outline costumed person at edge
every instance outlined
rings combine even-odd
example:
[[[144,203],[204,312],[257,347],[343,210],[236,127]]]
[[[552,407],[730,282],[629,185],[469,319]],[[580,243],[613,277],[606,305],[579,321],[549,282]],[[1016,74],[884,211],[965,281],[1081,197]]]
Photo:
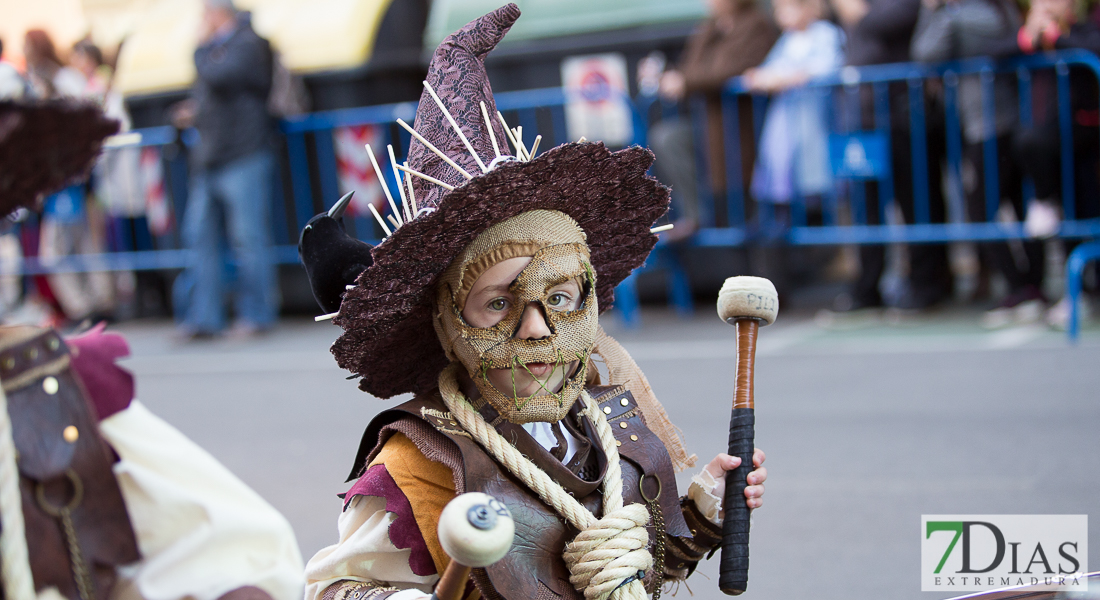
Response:
[[[610,306],[614,287],[643,262],[657,240],[649,228],[668,210],[669,190],[645,174],[653,155],[638,146],[613,153],[600,143],[569,143],[536,155],[540,137],[528,148],[497,112],[482,61],[520,14],[511,3],[471,23],[442,42],[432,60],[417,114],[400,198],[391,195],[395,230],[367,255],[331,221],[349,198],[312,220],[303,231],[299,248],[318,301],[345,331],[332,348],[340,366],[358,375],[361,389],[381,399],[412,392],[415,398],[375,417],[364,434],[339,520],[339,542],[318,552],[307,565],[307,600],[426,597],[449,562],[436,535],[441,510],[457,493],[485,491],[506,505],[515,519],[515,545],[500,562],[472,572],[466,598],[640,598],[659,591],[662,582],[685,578],[720,541],[719,517],[724,475],[741,461],[719,454],[694,480],[687,496],[678,498],[673,471],[695,464],[635,362],[598,324],[598,312]],[[765,470],[761,467],[748,475],[747,506],[760,507]],[[605,362],[610,377],[603,384],[593,360]]]
[[[0,328],[0,558],[3,596],[6,600],[219,600],[299,600],[303,589],[302,562],[294,535],[284,517],[202,449],[136,400],[133,376],[114,362],[130,353],[124,338],[97,327],[76,338],[64,339],[54,330],[21,326]],[[118,130],[118,123],[105,118],[98,107],[70,99],[26,103],[0,102],[0,217],[22,206],[33,208],[47,194],[86,177],[105,138]]]

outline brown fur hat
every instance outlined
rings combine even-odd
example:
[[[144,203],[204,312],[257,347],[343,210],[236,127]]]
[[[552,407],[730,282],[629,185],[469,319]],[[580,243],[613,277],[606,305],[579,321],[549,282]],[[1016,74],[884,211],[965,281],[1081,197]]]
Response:
[[[91,103],[66,99],[28,102],[0,101],[0,216],[8,214],[20,207],[34,208],[40,198],[86,176],[100,150],[103,139],[119,131],[119,122],[105,118],[100,108]]]

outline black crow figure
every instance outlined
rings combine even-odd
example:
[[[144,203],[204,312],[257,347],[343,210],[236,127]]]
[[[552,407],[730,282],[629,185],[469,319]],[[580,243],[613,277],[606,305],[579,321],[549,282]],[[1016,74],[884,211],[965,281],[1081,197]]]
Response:
[[[320,213],[309,220],[301,232],[298,247],[299,257],[305,268],[315,299],[326,314],[338,312],[346,286],[353,284],[360,273],[372,264],[371,245],[349,236],[346,232],[341,217],[355,192],[348,192],[329,211]]]

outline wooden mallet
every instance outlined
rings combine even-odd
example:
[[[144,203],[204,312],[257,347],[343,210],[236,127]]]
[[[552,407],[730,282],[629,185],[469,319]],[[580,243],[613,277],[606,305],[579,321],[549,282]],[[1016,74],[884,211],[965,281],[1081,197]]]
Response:
[[[470,492],[458,496],[447,504],[441,514],[437,532],[441,546],[450,557],[451,561],[437,584],[432,596],[433,600],[458,600],[462,598],[471,569],[489,566],[502,558],[510,549],[513,541],[515,529],[513,518],[507,508],[492,496],[478,492]]]
[[[741,466],[726,474],[725,482],[723,534],[719,586],[725,594],[740,595],[747,587],[750,512],[744,494],[747,476],[753,469],[754,437],[754,421],[753,376],[757,334],[760,326],[773,323],[778,313],[778,296],[772,281],[758,277],[740,276],[728,278],[720,289],[717,307],[720,318],[735,327],[737,335],[737,355],[735,369],[735,385],[728,446],[728,455],[741,457]]]

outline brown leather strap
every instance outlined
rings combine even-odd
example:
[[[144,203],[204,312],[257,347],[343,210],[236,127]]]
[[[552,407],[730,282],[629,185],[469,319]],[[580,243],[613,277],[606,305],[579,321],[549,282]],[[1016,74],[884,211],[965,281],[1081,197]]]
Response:
[[[735,324],[738,346],[736,369],[736,384],[733,408],[754,408],[754,363],[759,322],[754,319],[738,319]]]

